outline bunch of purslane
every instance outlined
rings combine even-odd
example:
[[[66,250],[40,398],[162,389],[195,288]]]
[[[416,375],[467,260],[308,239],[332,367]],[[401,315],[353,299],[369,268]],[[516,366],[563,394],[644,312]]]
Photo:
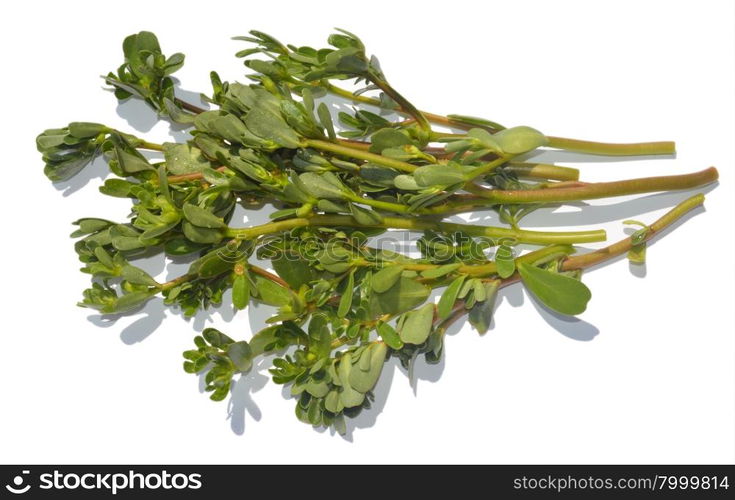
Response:
[[[76,251],[92,281],[79,304],[109,315],[133,310],[158,295],[188,316],[221,301],[230,287],[233,307],[239,310],[256,301],[277,307],[277,312],[250,340],[236,340],[210,327],[194,339],[195,346],[184,353],[186,372],[205,375],[212,400],[224,400],[236,375],[250,370],[255,357],[274,354],[272,376],[276,384],[290,384],[298,419],[313,425],[345,429],[345,419],[368,407],[385,361],[395,355],[405,366],[421,354],[432,364],[441,358],[445,332],[450,324],[463,316],[480,334],[488,330],[498,289],[519,281],[542,303],[561,314],[576,315],[584,311],[591,294],[580,278],[583,269],[625,253],[635,262],[643,261],[648,240],[704,201],[702,194],[686,199],[654,223],[639,223],[633,235],[599,250],[576,254],[574,245],[606,240],[605,231],[531,231],[520,228],[521,218],[538,207],[605,197],[694,188],[717,180],[715,168],[689,174],[596,183],[580,182],[577,169],[523,161],[538,147],[606,155],[672,154],[674,143],[606,144],[547,136],[529,126],[506,127],[484,119],[455,115],[442,116],[421,111],[389,84],[376,58],[368,56],[360,39],[344,30],[330,36],[328,49],[284,45],[268,35],[256,31],[241,39],[253,45],[237,54],[251,71],[248,83],[224,82],[213,72],[209,111],[175,97],[173,73],[184,64],[183,54],[164,55],[154,34],[144,31],[124,39],[124,64],[104,78],[119,99],[143,98],[162,118],[191,126],[189,141],[156,144],[98,123],[80,122],[43,132],[36,140],[52,182],[68,179],[101,154],[114,175],[99,188],[104,195],[131,199],[131,213],[121,221],[87,218],[76,221]],[[157,253],[173,256],[196,256],[185,274],[161,284],[130,260]],[[423,233],[417,244],[420,256],[378,248],[376,235],[395,229]],[[275,205],[267,224],[235,228],[229,223],[236,205],[257,211]],[[447,222],[447,216],[489,209],[496,211],[502,227]],[[330,93],[351,103],[353,112],[333,114],[321,98]],[[254,258],[270,261],[273,272],[253,264]],[[444,288],[437,305],[428,299],[435,288]],[[156,161],[140,150],[160,151]]]

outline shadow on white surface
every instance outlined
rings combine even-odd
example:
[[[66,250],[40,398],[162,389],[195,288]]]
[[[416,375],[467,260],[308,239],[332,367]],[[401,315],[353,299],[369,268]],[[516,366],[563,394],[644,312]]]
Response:
[[[632,275],[638,278],[645,278],[647,271],[646,263],[639,263],[629,262],[629,270]]]
[[[65,181],[59,181],[51,183],[55,189],[62,192],[63,197],[67,197],[83,188],[93,180],[97,179],[101,180],[106,178],[109,173],[109,166],[103,157],[96,158],[88,165],[77,174],[71,178]]]
[[[528,227],[569,226],[597,224],[624,219],[673,206],[695,192],[692,190],[648,195],[605,205],[589,205],[583,202],[566,204],[563,211],[559,211],[561,205],[543,208],[525,217],[523,223]],[[342,438],[352,443],[355,430],[372,427],[384,409],[397,371],[405,375],[416,396],[420,381],[435,383],[441,378],[445,367],[446,351],[438,364],[430,365],[419,355],[406,371],[396,357],[388,360],[373,392],[375,396],[371,409],[362,411],[355,419],[346,418],[347,432]],[[227,406],[227,414],[233,434],[243,435],[247,428],[246,420],[260,421],[262,413],[252,396],[265,387],[270,377],[262,373],[270,367],[273,355],[259,359],[251,370],[233,382]],[[89,315],[88,320],[99,327],[111,328],[123,317],[137,318],[120,330],[120,340],[128,346],[145,340],[160,326],[169,311],[183,318],[182,311],[165,306],[160,298],[154,298],[135,311],[119,315]],[[564,316],[550,310],[529,294],[531,303],[546,322],[560,334],[577,341],[591,341],[600,333],[597,327],[579,318]],[[140,132],[150,131],[160,119],[145,103],[135,98],[118,103],[117,112],[131,127]],[[178,257],[167,261],[160,255],[136,259],[135,263],[154,276],[165,272],[167,281],[182,274],[196,256]],[[212,323],[216,317],[229,324],[236,315],[231,302],[231,290],[224,295],[222,304],[197,313],[191,318],[185,318],[198,333]],[[526,158],[538,162],[613,162],[658,158],[650,156],[626,158],[585,155],[560,151],[546,151]],[[103,159],[98,159],[69,181],[54,184],[66,197],[87,185],[91,180],[106,177],[109,171]],[[258,332],[277,309],[263,304],[251,303],[242,314],[247,314],[250,331]],[[238,206],[232,218],[233,223],[252,225],[268,222],[268,211],[259,206],[245,208]],[[526,301],[522,284],[516,284],[500,290],[495,308],[506,302],[512,307],[522,307]],[[491,225],[499,224],[497,213],[490,211],[479,211],[461,218],[453,216],[449,219]],[[352,113],[352,106],[343,99],[329,95],[317,100],[326,103],[335,118],[338,111]],[[184,141],[190,138],[187,127],[169,122],[169,134],[175,141]],[[198,106],[206,107],[197,93],[177,89],[177,96]],[[646,276],[646,264],[629,264],[630,273],[639,278]],[[685,216],[664,232],[672,230],[705,209],[700,207]],[[446,336],[456,335],[466,323],[459,321],[450,327]],[[290,386],[284,386],[281,390],[283,397],[297,401],[290,396]],[[199,377],[199,392],[204,393],[205,381],[203,373]],[[716,182],[696,192],[708,192],[716,187]],[[267,268],[270,262],[255,261],[258,265]],[[321,433],[336,434],[324,428],[316,428]],[[601,265],[607,265],[626,257],[622,256]],[[661,155],[662,159],[672,159],[676,155]],[[495,329],[494,318],[489,329]],[[649,245],[654,244],[660,233]]]
[[[546,322],[550,326],[563,335],[573,340],[580,341],[592,341],[599,333],[599,329],[595,326],[586,321],[576,317],[563,315],[556,312],[548,308],[537,300],[532,294],[528,294],[531,302],[536,310]]]
[[[717,188],[720,183],[716,182],[696,189],[646,195],[641,195],[632,199],[601,205],[593,205],[583,202],[566,203],[562,212],[561,205],[547,205],[525,216],[522,220],[522,226],[530,228],[537,228],[594,225],[617,221],[621,222],[629,218],[643,218],[645,214],[658,210],[671,208],[685,199],[697,193],[702,193],[706,194]],[[487,210],[465,214],[464,219],[457,216],[452,216],[447,219],[453,222],[469,222],[474,224],[493,225],[502,224],[496,212]]]
[[[235,434],[240,435],[244,434],[246,427],[246,413],[256,422],[262,418],[262,413],[260,409],[253,399],[251,395],[264,388],[269,380],[269,377],[261,373],[265,370],[270,367],[273,356],[268,356],[260,359],[252,368],[249,372],[240,376],[234,383],[231,389],[231,397],[228,403],[228,416],[232,430]]]
[[[132,97],[118,102],[116,109],[117,115],[124,119],[131,128],[138,132],[142,133],[149,132],[155,125],[161,121],[167,122],[169,126],[169,135],[176,141],[184,141],[191,138],[188,130],[190,126],[183,124],[176,123],[165,117],[161,117],[146,103],[140,99]],[[208,104],[203,101],[200,93],[181,89],[179,86],[179,81],[173,77],[176,96],[184,101],[204,109],[209,109]],[[136,132],[131,132],[134,136]]]
[[[519,161],[530,161],[538,163],[554,163],[558,162],[567,163],[601,163],[628,162],[652,160],[658,159],[665,160],[671,160],[676,158],[676,154],[649,155],[627,156],[616,156],[596,155],[572,152],[570,151],[548,149],[550,150],[535,151],[528,154],[519,156]]]

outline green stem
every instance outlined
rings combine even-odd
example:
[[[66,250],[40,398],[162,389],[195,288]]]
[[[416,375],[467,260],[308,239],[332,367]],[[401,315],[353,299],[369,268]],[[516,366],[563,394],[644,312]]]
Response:
[[[356,195],[354,197],[350,197],[349,200],[355,203],[364,204],[379,209],[396,213],[403,213],[407,214],[411,212],[409,207],[403,204],[363,197]],[[415,214],[428,213],[424,211],[418,210]]]
[[[287,289],[291,290],[291,287],[288,283],[278,276],[264,269],[259,267],[252,264],[247,264],[247,268],[252,272],[261,276]]]
[[[576,201],[635,194],[665,191],[689,189],[708,184],[717,180],[719,172],[713,167],[698,172],[681,175],[652,177],[610,182],[591,183],[575,187],[547,189],[519,190],[472,189],[472,192],[499,204],[512,203],[546,203]]]
[[[617,156],[654,155],[666,155],[675,153],[675,142],[668,141],[621,144],[596,142],[548,136],[548,147],[582,153]]]
[[[178,104],[181,108],[189,111],[195,114],[199,114],[205,112],[207,110],[182,100],[179,98],[175,98],[174,100],[176,104]]]
[[[159,285],[158,287],[160,291],[165,291],[170,289],[176,286],[189,280],[195,277],[192,275],[187,274],[180,276],[175,279]]]
[[[579,178],[579,170],[574,168],[558,166],[550,164],[538,163],[511,162],[504,168],[520,177],[524,177],[564,181],[577,181]]]
[[[460,232],[473,236],[481,236],[496,239],[506,239],[521,243],[538,244],[542,245],[584,243],[603,241],[607,238],[604,230],[599,230],[572,232],[550,232],[532,231],[495,227],[423,220],[401,217],[383,217],[381,223],[371,224],[360,224],[352,216],[344,215],[316,215],[308,218],[296,218],[273,222],[248,228],[228,228],[224,233],[229,237],[247,239],[307,226],[376,228],[414,230],[418,231],[433,230],[452,233]]]
[[[549,147],[584,153],[619,156],[640,155],[666,155],[675,153],[675,143],[670,141],[662,141],[626,144],[604,143],[550,136],[547,136],[549,143]],[[479,127],[476,125],[468,124],[458,120],[454,120],[445,116],[423,111],[415,110],[423,117],[430,122],[446,126],[467,130]],[[328,91],[354,101],[380,107],[380,100],[363,96],[356,96],[351,92],[334,86],[330,84],[327,88]],[[406,109],[402,108],[397,111],[414,116]],[[441,134],[450,137],[455,134]]]
[[[150,142],[146,141],[143,141],[142,143],[137,146],[137,148],[150,150],[157,151],[163,151],[163,146],[160,144]]]
[[[605,262],[625,253],[633,247],[632,238],[628,237],[604,248],[577,256],[568,257],[561,262],[561,269],[565,271],[580,270]],[[702,205],[705,199],[704,194],[697,194],[680,203],[649,226],[649,230],[646,234],[643,241],[648,241],[666,228],[682,218],[688,212]],[[511,276],[501,280],[499,288],[503,288],[518,282],[522,279],[517,272]],[[453,312],[451,318],[456,319]],[[465,313],[469,311],[463,308]]]
[[[558,255],[567,255],[574,252],[574,248],[570,245],[561,245],[557,244],[548,246],[528,253],[518,257],[515,259],[516,265],[523,263],[534,263],[549,256]],[[477,277],[489,275],[497,273],[497,267],[495,262],[489,262],[484,264],[468,265],[463,265],[456,269],[455,273],[466,274]],[[411,270],[419,272],[434,269],[442,266],[435,264],[408,264],[400,263],[405,270]],[[373,265],[373,262],[363,261],[359,265]]]
[[[577,256],[569,257],[562,262],[562,270],[568,270],[583,269],[597,264],[628,252],[633,246],[632,238],[628,237],[604,248],[591,252]],[[637,243],[639,244],[649,240],[681,218],[690,211],[702,205],[706,197],[702,194],[697,194],[680,203],[649,226],[642,241]]]
[[[496,168],[505,163],[510,159],[502,156],[489,162],[474,169],[467,174],[466,182],[469,182],[478,177],[483,176],[495,170]]]
[[[409,163],[397,160],[363,150],[322,140],[312,139],[304,139],[304,146],[306,146],[333,153],[350,158],[363,160],[392,168],[406,172],[413,172],[417,167]]]

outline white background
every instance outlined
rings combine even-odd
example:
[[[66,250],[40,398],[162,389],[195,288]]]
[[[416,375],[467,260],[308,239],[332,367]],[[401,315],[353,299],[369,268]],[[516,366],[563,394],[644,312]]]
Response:
[[[0,32],[2,104],[2,305],[0,381],[0,462],[23,463],[473,462],[488,463],[732,463],[735,459],[734,227],[734,5],[730,1],[385,2],[142,2],[127,0],[111,7],[98,2],[16,2],[4,8]],[[182,371],[180,353],[190,347],[195,332],[210,324],[245,339],[267,314],[262,308],[234,317],[229,306],[189,322],[156,300],[139,313],[109,323],[74,305],[87,283],[68,237],[72,221],[85,215],[124,219],[129,202],[100,196],[100,163],[71,182],[55,187],[45,179],[33,139],[40,130],[77,120],[98,121],[160,141],[182,136],[136,102],[119,106],[98,77],[121,64],[121,39],[144,28],[158,33],[165,53],[186,52],[186,65],[178,74],[183,90],[209,92],[208,71],[216,68],[224,79],[241,79],[245,69],[232,55],[244,45],[229,38],[255,28],[294,44],[322,45],[334,25],[356,32],[379,58],[392,84],[425,110],[481,115],[508,125],[531,125],[550,135],[607,141],[677,140],[677,158],[643,159],[628,162],[548,152],[535,158],[580,167],[587,181],[691,172],[716,164],[722,176],[718,187],[708,189],[706,206],[649,248],[647,269],[632,272],[624,258],[585,275],[594,297],[579,320],[563,320],[542,310],[519,287],[503,292],[492,330],[482,338],[467,327],[447,339],[445,363],[435,368],[417,364],[415,391],[395,362],[386,367],[378,387],[378,409],[361,416],[347,438],[311,429],[294,418],[292,405],[261,369],[237,384],[232,402],[214,403],[199,391],[197,378]],[[649,222],[693,192],[592,202],[588,208],[568,207],[528,217],[527,226],[562,225],[606,228],[612,241],[625,235],[620,220],[633,217]],[[161,263],[145,264],[162,278],[168,275]]]

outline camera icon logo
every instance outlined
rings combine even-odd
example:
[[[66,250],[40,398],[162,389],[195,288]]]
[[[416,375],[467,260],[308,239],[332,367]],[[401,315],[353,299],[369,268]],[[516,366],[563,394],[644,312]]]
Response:
[[[14,477],[12,482],[14,486],[8,485],[5,486],[7,490],[14,494],[23,494],[27,492],[32,486],[28,484],[23,487],[24,479],[23,475],[31,474],[29,470],[23,470],[21,475],[17,475]]]

